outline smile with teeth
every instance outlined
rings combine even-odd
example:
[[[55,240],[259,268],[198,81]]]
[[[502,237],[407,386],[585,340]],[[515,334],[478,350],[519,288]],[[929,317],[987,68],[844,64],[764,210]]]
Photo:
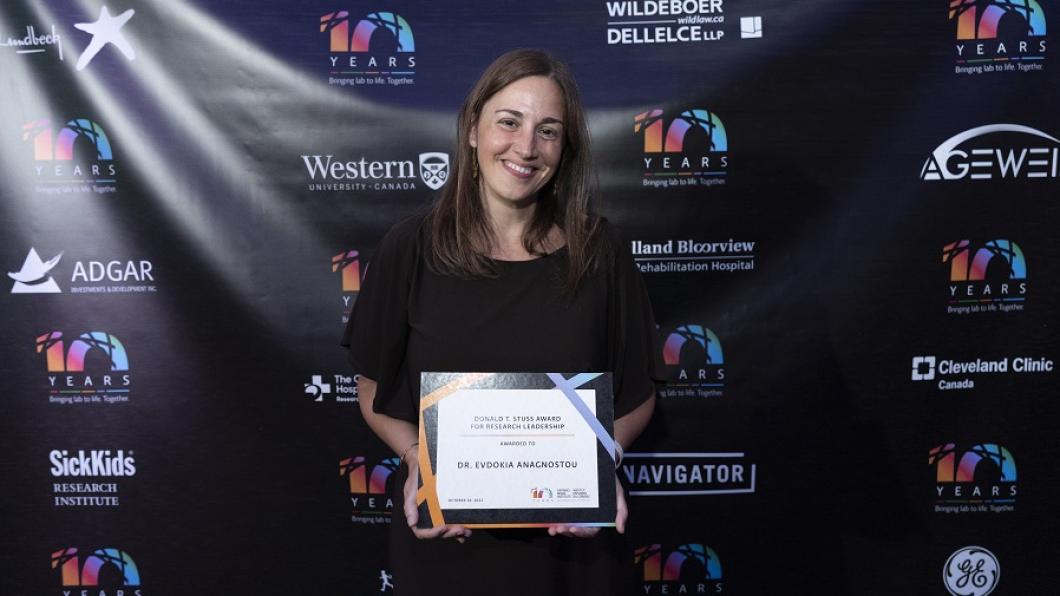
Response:
[[[532,174],[535,169],[531,167],[526,167],[517,165],[509,161],[503,161],[505,167],[514,173],[520,176],[528,176]]]

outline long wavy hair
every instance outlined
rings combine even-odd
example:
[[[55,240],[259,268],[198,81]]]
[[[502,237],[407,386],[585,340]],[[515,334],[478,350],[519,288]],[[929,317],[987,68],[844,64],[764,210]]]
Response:
[[[488,278],[497,276],[497,264],[487,256],[495,245],[495,238],[480,191],[479,180],[472,174],[478,158],[469,141],[472,127],[476,126],[484,105],[490,98],[511,83],[529,76],[544,76],[555,82],[561,91],[564,105],[563,123],[564,139],[560,162],[554,175],[538,192],[535,212],[522,237],[522,244],[528,253],[541,256],[553,224],[563,232],[566,240],[568,267],[565,289],[573,294],[585,274],[597,268],[599,259],[598,219],[592,209],[592,180],[589,130],[577,86],[566,65],[546,52],[530,49],[520,49],[508,52],[498,58],[485,70],[464,101],[457,120],[457,145],[452,166],[454,172],[427,214],[424,231],[428,241],[427,262],[432,271],[467,278]]]

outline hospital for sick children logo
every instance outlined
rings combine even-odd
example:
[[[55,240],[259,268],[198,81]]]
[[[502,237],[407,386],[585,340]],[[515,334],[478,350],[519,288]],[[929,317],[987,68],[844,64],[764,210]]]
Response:
[[[717,553],[707,545],[694,543],[681,545],[675,548],[669,549],[660,544],[653,544],[634,549],[634,564],[642,568],[644,594],[648,596],[668,594],[698,594],[719,593],[723,591],[721,563]]]
[[[354,523],[373,524],[390,522],[390,513],[393,508],[393,502],[390,496],[390,480],[393,474],[400,467],[400,461],[397,457],[386,458],[371,467],[364,456],[355,456],[339,461],[339,475],[348,479],[352,511],[351,519]]]
[[[82,558],[78,548],[72,547],[61,549],[52,553],[51,562],[52,569],[60,569],[62,587],[97,587],[103,585],[114,585],[132,587],[139,587],[141,583],[140,573],[135,562],[127,552],[114,548],[96,548]],[[141,589],[135,589],[123,592],[128,596],[141,596]],[[99,594],[105,594],[102,589]]]
[[[131,381],[128,355],[122,342],[115,336],[99,330],[83,333],[71,342],[68,349],[62,332],[52,331],[36,337],[36,352],[45,355],[48,375],[49,402],[65,404],[82,403],[109,403],[128,402]]]
[[[963,239],[943,246],[942,262],[949,265],[948,305],[947,312],[953,314],[965,314],[977,312],[1016,312],[1023,311],[1027,293],[1027,265],[1023,250],[1013,241],[1005,239],[990,240],[977,247],[969,240]]]
[[[351,26],[350,13],[344,9],[323,14],[319,20],[319,31],[328,35],[330,54],[329,59],[329,84],[344,86],[402,86],[414,84],[416,69],[415,43],[411,26],[405,18],[393,12],[371,12]]]
[[[643,186],[665,187],[724,184],[728,166],[728,138],[725,126],[717,115],[705,109],[696,108],[681,111],[667,121],[664,117],[664,110],[655,108],[634,116],[633,133],[643,136]]]
[[[716,334],[708,328],[695,324],[685,324],[677,327],[666,336],[663,345],[663,359],[668,375],[669,382],[660,392],[661,397],[722,397],[725,377],[724,361],[721,343]]]
[[[928,463],[936,470],[936,498],[935,511],[954,514],[977,512],[1013,512],[1017,491],[1017,477],[1016,464],[1012,453],[1001,445],[990,443],[977,444],[965,449],[959,449],[955,443],[947,443],[930,449]]]
[[[949,19],[956,24],[956,73],[977,75],[1000,72],[1029,72],[1042,70],[1047,49],[1045,13],[1037,0],[949,0]]]
[[[44,194],[77,193],[93,192],[103,194],[116,191],[117,166],[115,165],[111,142],[100,124],[87,118],[75,118],[65,122],[56,134],[54,123],[49,119],[35,120],[22,125],[22,140],[32,145],[36,185],[36,192]]]

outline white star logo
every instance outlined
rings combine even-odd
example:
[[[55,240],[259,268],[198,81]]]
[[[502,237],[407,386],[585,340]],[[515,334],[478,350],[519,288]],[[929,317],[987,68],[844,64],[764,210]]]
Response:
[[[109,12],[108,7],[103,5],[98,20],[92,23],[76,23],[74,27],[91,34],[93,36],[88,46],[82,53],[76,65],[77,70],[83,70],[108,42],[116,46],[128,60],[135,60],[135,52],[133,48],[121,33],[120,29],[136,12],[130,8],[115,18]]]

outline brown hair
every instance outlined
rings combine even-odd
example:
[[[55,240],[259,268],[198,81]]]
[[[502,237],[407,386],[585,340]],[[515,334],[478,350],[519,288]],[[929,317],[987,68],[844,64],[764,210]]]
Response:
[[[528,253],[539,255],[553,225],[563,231],[566,239],[568,266],[566,289],[572,294],[586,273],[595,269],[599,260],[597,239],[598,219],[591,211],[591,159],[588,126],[576,84],[565,64],[543,51],[527,49],[509,51],[498,58],[485,70],[464,101],[457,120],[457,145],[452,167],[454,172],[431,208],[425,221],[425,231],[428,241],[427,262],[433,271],[468,278],[496,277],[496,263],[481,251],[494,246],[494,237],[479,190],[479,182],[472,173],[476,155],[469,141],[471,127],[475,125],[486,102],[504,87],[525,77],[544,76],[554,81],[561,90],[564,104],[564,142],[560,162],[554,175],[539,192],[534,216],[523,234],[522,243]]]

